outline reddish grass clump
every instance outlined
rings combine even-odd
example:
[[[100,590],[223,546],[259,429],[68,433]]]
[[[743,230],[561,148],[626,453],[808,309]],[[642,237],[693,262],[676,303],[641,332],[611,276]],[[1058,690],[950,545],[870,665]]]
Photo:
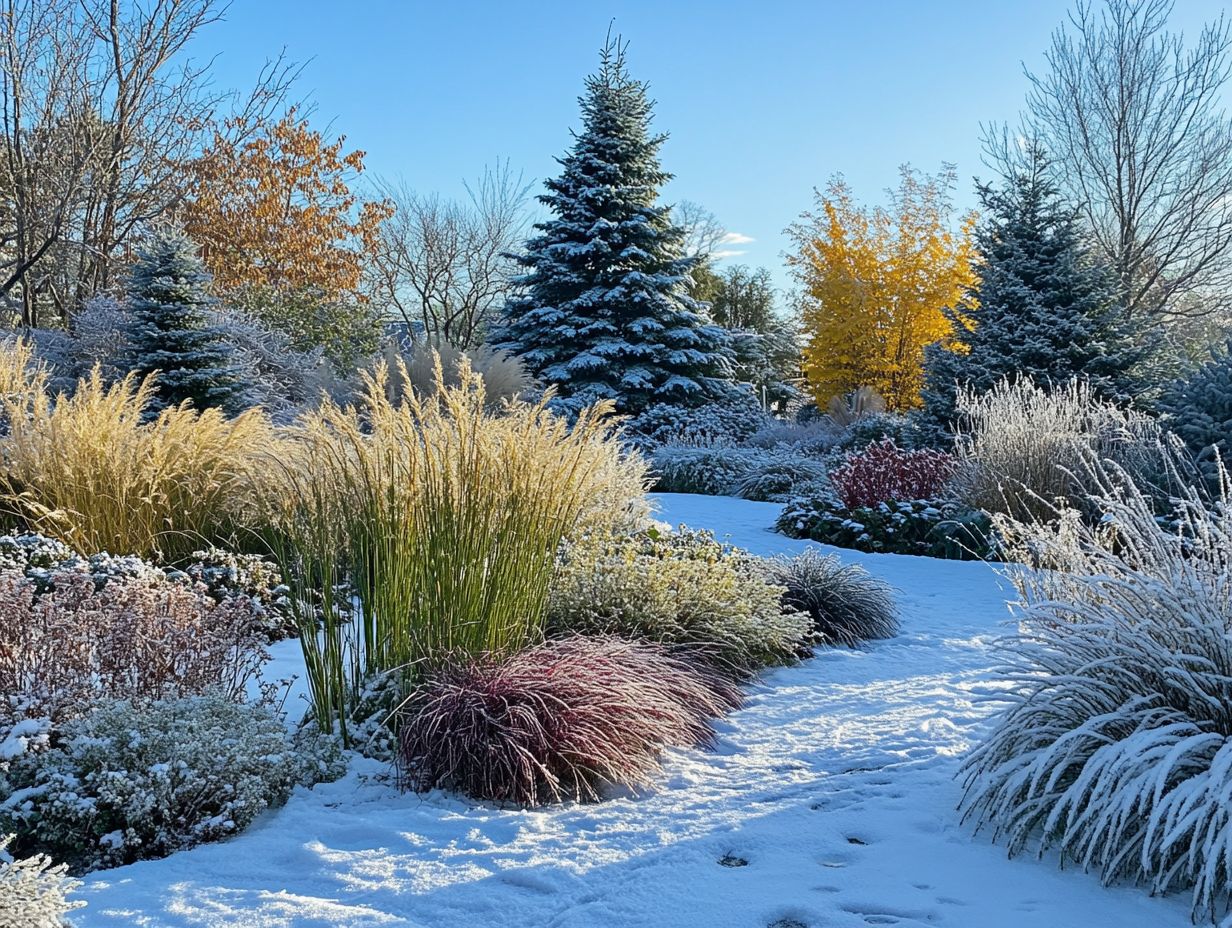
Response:
[[[474,798],[532,806],[571,799],[596,802],[605,783],[641,788],[651,785],[663,748],[710,744],[714,734],[709,720],[740,705],[740,689],[712,671],[674,655],[661,645],[618,638],[576,636],[547,642],[504,659],[474,659],[435,674],[410,700],[401,727],[401,749],[409,787],[418,791],[437,787],[457,790]]]
[[[884,502],[938,498],[955,471],[957,462],[952,455],[936,450],[900,450],[892,439],[886,438],[848,456],[843,464],[830,473],[830,482],[846,508],[872,507]]]

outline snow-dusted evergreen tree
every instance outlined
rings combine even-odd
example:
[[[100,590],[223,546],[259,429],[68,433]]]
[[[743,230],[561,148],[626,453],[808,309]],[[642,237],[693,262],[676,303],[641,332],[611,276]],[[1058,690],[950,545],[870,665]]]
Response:
[[[610,38],[602,51],[599,71],[587,79],[585,94],[580,98],[583,126],[568,154],[559,160],[563,173],[546,183],[548,192],[538,198],[554,215],[538,225],[523,257],[522,294],[507,305],[502,347],[522,356],[534,375],[555,386],[571,407],[611,398],[623,412],[636,413],[655,402],[695,407],[722,395],[728,386],[730,351],[724,331],[708,319],[704,306],[687,295],[690,273],[698,259],[684,255],[683,231],[672,223],[669,207],[658,204],[658,190],[670,177],[659,165],[657,153],[666,136],[650,131],[653,106],[644,83],[633,79],[626,68],[624,43]]]
[[[244,406],[244,388],[232,357],[232,350],[217,327],[210,323],[216,302],[210,291],[212,279],[191,240],[175,230],[165,230],[154,233],[141,249],[129,278],[128,289],[131,324],[129,332],[130,368],[141,376],[157,372],[157,403],[161,406],[177,405],[187,399],[198,409],[216,407],[234,413]]]
[[[1214,353],[1209,361],[1166,389],[1158,404],[1168,428],[1180,436],[1208,476],[1213,477],[1217,474],[1216,458],[1222,459],[1225,465],[1232,464],[1232,449],[1229,444],[1232,434],[1232,341]]]
[[[1039,386],[1060,385],[1078,377],[1089,382],[1095,397],[1120,404],[1136,391],[1132,372],[1143,356],[1115,296],[1114,280],[1084,250],[1074,212],[1063,203],[1047,176],[1048,158],[1038,145],[1028,146],[1020,169],[1000,188],[982,184],[978,189],[985,216],[976,234],[980,257],[977,283],[965,304],[947,311],[961,347],[939,343],[928,347],[925,357],[924,418],[943,430],[955,423],[955,402],[960,386],[985,394],[1004,379],[1030,378]]]

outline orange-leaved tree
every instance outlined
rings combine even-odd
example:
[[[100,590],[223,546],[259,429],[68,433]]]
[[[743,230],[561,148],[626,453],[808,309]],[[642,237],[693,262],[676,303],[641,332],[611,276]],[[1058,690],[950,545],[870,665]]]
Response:
[[[351,180],[363,170],[364,151],[343,152],[345,136],[329,142],[292,108],[279,120],[256,126],[227,123],[214,132],[213,141],[191,165],[183,219],[185,231],[199,244],[219,292],[253,289],[292,293],[311,293],[322,303],[359,298],[366,254],[376,247],[380,225],[392,213],[388,203],[362,200],[350,189]]]
[[[943,310],[968,299],[974,281],[972,232],[975,214],[961,216],[955,229],[950,195],[957,175],[948,164],[935,176],[923,175],[904,165],[898,189],[891,191],[888,207],[858,206],[842,176],[833,178],[825,191],[816,191],[816,207],[787,229],[797,249],[787,259],[802,288],[801,309],[805,338],[803,369],[817,404],[823,409],[832,398],[868,386],[882,395],[891,411],[919,406],[924,346],[951,338],[953,329]]]

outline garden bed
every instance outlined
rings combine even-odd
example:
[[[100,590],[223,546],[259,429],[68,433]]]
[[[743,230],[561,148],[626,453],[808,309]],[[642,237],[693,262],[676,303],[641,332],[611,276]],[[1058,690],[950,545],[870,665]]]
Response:
[[[1187,898],[1153,899],[1131,887],[1102,888],[1097,878],[1026,857],[1009,862],[1003,850],[961,825],[954,810],[962,790],[954,776],[968,747],[986,730],[990,707],[977,698],[992,679],[993,643],[1010,596],[989,565],[846,551],[843,559],[861,563],[899,590],[903,627],[899,637],[854,650],[829,648],[801,665],[773,672],[753,686],[746,707],[718,723],[717,751],[671,751],[658,786],[642,797],[619,796],[601,805],[572,804],[535,810],[499,809],[435,791],[419,798],[399,792],[384,764],[358,760],[344,779],[303,791],[232,840],[89,876],[81,895],[90,905],[74,915],[79,928],[235,926],[374,928],[381,926],[706,926],[839,926],[939,924],[969,928],[1115,924],[1136,928],[1189,925]],[[661,518],[711,530],[756,554],[795,553],[810,545],[770,532],[778,506],[724,498],[664,495]],[[296,642],[277,643],[266,677],[284,676],[296,666]]]

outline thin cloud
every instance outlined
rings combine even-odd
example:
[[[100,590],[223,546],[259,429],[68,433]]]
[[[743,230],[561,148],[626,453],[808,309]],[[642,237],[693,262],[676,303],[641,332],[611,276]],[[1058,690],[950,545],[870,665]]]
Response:
[[[728,250],[717,250],[711,254],[711,258],[716,261],[745,255],[747,252],[743,250]]]
[[[756,240],[753,237],[736,232],[726,232],[719,241],[719,245],[740,245],[752,243]]]

